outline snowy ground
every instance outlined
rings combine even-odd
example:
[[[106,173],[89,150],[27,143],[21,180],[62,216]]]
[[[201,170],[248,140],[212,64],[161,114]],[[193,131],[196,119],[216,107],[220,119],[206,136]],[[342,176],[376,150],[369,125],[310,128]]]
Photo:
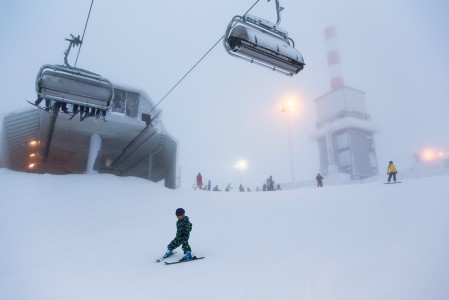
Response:
[[[287,191],[238,193],[194,191],[189,189],[171,190],[141,179],[116,177],[111,175],[69,175],[63,176],[24,174],[0,168],[0,299],[196,299],[395,299],[449,299],[449,176],[431,177],[405,181],[395,185],[373,183],[326,187],[319,189],[310,187]],[[174,212],[177,207],[184,207],[193,225],[190,242],[195,254],[207,256],[204,260],[169,266],[153,261],[164,253],[166,246],[174,236],[176,219]]]

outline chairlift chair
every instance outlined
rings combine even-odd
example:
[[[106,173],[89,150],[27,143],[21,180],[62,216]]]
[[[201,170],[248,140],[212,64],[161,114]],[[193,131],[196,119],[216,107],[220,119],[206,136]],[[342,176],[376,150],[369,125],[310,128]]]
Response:
[[[41,67],[37,75],[36,82],[36,90],[38,99],[44,99],[58,103],[78,105],[85,108],[90,108],[100,110],[105,113],[110,107],[114,94],[113,86],[110,81],[99,75],[86,70],[70,66],[68,62],[68,57],[71,49],[77,46],[81,47],[82,41],[79,35],[76,37],[71,34],[71,38],[66,38],[66,41],[70,42],[68,47],[64,54],[64,65],[52,65],[48,64]]]
[[[301,54],[295,47],[294,42],[288,35],[288,32],[278,27],[280,20],[280,11],[283,9],[279,7],[279,1],[276,0],[276,7],[278,18],[276,25],[270,21],[247,14],[243,16],[235,16],[228,25],[224,38],[224,45],[225,49],[230,55],[250,61],[252,63],[256,63],[289,76],[300,73],[304,66],[304,60]]]
[[[113,87],[110,81],[97,74],[78,68],[68,66],[56,65],[51,65],[47,64],[42,66],[37,74],[36,83],[36,91],[39,98],[50,100],[103,110],[107,110],[110,106],[113,96]]]

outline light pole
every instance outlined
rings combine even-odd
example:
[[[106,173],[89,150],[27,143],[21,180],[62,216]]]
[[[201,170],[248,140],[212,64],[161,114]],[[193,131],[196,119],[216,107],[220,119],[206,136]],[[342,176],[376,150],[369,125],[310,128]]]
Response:
[[[291,177],[292,183],[295,183],[294,159],[293,154],[291,133],[290,116],[290,115],[293,111],[294,113],[295,105],[293,101],[288,101],[287,103],[282,105],[281,110],[281,112],[286,114],[288,131],[288,137],[289,153],[290,161],[291,173]]]

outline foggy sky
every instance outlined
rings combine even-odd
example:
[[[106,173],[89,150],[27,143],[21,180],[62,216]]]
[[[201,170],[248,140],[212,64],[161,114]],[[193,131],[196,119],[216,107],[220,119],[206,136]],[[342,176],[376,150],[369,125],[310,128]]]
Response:
[[[305,60],[305,69],[294,77],[289,77],[229,56],[220,43],[160,105],[162,120],[167,130],[179,143],[178,164],[182,171],[182,185],[192,185],[198,172],[222,188],[230,181],[235,189],[240,182],[253,188],[271,175],[276,182],[290,182],[291,177],[286,116],[279,111],[282,103],[291,97],[297,101],[299,112],[290,120],[294,158],[295,180],[311,180],[319,170],[318,145],[309,138],[315,131],[316,116],[314,100],[330,90],[323,29],[333,24],[337,29],[345,85],[366,92],[367,106],[372,122],[380,126],[381,132],[374,136],[380,174],[385,171],[388,160],[394,160],[400,172],[411,168],[414,154],[428,147],[449,151],[449,3],[444,0],[387,1],[321,0],[314,1],[280,0],[284,9],[280,26],[288,31]],[[116,83],[144,90],[157,103],[170,89],[224,33],[227,25],[234,15],[242,15],[255,1],[245,0],[207,1],[203,0],[180,1],[113,1],[95,0],[77,66],[102,75]],[[82,35],[91,0],[44,0],[1,0],[0,21],[0,51],[2,99],[0,114],[30,107],[24,100],[35,100],[35,77],[42,64],[62,64],[69,34]],[[276,22],[274,1],[269,2],[261,0],[250,13]],[[248,169],[242,173],[233,167],[239,158],[248,160]],[[68,59],[73,65],[77,52],[76,48]]]

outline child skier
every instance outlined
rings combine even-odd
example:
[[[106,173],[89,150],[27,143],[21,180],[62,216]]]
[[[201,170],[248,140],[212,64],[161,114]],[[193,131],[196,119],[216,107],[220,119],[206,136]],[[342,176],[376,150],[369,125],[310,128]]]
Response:
[[[188,243],[189,236],[192,229],[192,223],[189,222],[188,216],[185,216],[185,210],[182,208],[178,208],[176,211],[176,215],[178,219],[177,224],[176,222],[177,230],[176,236],[167,247],[167,251],[164,256],[164,259],[173,254],[173,250],[182,245],[182,249],[185,255],[180,261],[190,260],[192,259],[191,248]]]
[[[398,172],[396,167],[393,163],[393,161],[389,161],[389,164],[387,168],[388,182],[389,183],[390,183],[392,176],[394,181],[396,184],[396,176],[397,172]]]

